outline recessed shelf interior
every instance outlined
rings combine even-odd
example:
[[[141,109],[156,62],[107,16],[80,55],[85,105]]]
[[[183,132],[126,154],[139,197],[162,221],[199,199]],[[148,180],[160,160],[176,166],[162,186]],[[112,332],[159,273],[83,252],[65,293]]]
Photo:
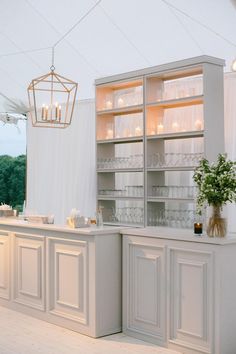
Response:
[[[151,76],[147,78],[147,91],[146,89],[147,97],[147,103],[156,102],[179,99],[184,98],[202,95],[203,93],[203,78],[201,72],[199,69],[195,71],[185,71],[181,77],[179,73],[178,74],[173,72],[168,75],[159,75]]]
[[[135,81],[121,82],[117,83],[113,83],[109,85],[104,85],[97,87],[97,93],[96,91],[97,99],[97,111],[116,109],[132,106],[139,105],[143,103],[143,91],[142,80],[133,80]]]
[[[136,198],[144,197],[144,183],[143,172],[113,172],[111,173],[103,174],[99,174],[98,179],[98,195],[106,197],[128,197],[133,198],[138,197]]]
[[[195,205],[191,202],[179,202],[175,201],[157,202],[153,202],[149,201],[147,204],[147,226],[166,226],[176,228],[192,228],[194,222],[196,217],[195,212]]]
[[[148,198],[153,198],[157,197],[165,199],[171,198],[176,199],[194,199],[196,192],[196,187],[193,182],[193,171],[151,171],[147,173],[147,190]]]
[[[137,225],[144,226],[144,202],[137,200],[115,200],[111,201],[103,200],[99,200],[98,203],[99,206],[102,207],[103,213],[103,219],[105,223],[109,223],[123,225]]]
[[[143,142],[129,142],[131,143],[115,144],[112,143],[108,144],[97,144],[97,167],[100,171],[100,169],[129,169],[133,168],[138,169],[143,168]]]
[[[146,110],[146,123],[147,135],[152,135],[170,133],[184,133],[190,131],[201,131],[204,129],[203,110],[203,104],[192,104],[194,105],[184,106],[183,107],[179,106],[174,108],[165,108],[157,106],[148,106]]]
[[[117,139],[122,138],[128,138],[139,137],[143,136],[143,113],[128,113],[130,114],[116,115],[111,114],[107,115],[99,115],[97,119],[97,140],[107,140],[115,138]]]
[[[204,148],[204,142],[203,137],[194,137],[196,138],[172,139],[165,139],[147,140],[147,168],[165,168],[180,167],[197,166],[199,159],[203,156]]]

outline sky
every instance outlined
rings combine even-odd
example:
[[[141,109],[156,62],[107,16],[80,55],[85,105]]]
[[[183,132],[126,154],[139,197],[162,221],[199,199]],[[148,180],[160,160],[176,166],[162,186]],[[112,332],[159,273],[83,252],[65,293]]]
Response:
[[[19,121],[17,126],[12,124],[8,124],[4,125],[0,122],[0,155],[7,155],[14,156],[14,157],[22,154],[26,154],[26,122],[24,121]]]
[[[93,0],[0,0],[0,92],[12,99],[22,100],[27,104],[27,88],[31,80],[50,71],[52,55],[52,46],[59,41],[55,48],[55,66],[58,73],[79,83],[78,99],[94,98],[94,80],[101,77],[143,68],[201,55],[210,55],[227,60],[225,70],[229,71],[232,60],[236,57],[236,11],[235,0],[166,0],[182,12],[176,11],[163,0],[102,0],[92,12],[62,40],[60,40],[97,1]],[[19,135],[15,126],[1,127],[0,140],[0,154],[5,150],[14,155],[22,154],[24,131]],[[4,111],[4,100],[0,99],[0,112]],[[37,50],[29,53],[28,50]]]

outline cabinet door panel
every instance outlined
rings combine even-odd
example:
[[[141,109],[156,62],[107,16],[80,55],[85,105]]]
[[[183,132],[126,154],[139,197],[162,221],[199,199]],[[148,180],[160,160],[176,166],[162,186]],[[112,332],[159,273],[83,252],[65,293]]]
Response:
[[[87,292],[87,242],[81,241],[74,241],[54,239],[49,239],[49,251],[48,255],[49,271],[49,311],[54,314],[65,318],[72,319],[81,323],[86,324],[87,322],[87,298],[86,300]]]
[[[165,301],[164,296],[165,290],[164,267],[165,269],[164,256],[164,248],[161,247],[147,246],[136,244],[129,244],[128,279],[128,283],[130,283],[128,290],[127,300],[129,312],[128,315],[128,329],[154,336],[161,341],[164,341],[165,313]]]
[[[170,339],[177,342],[181,342],[195,349],[209,349],[211,345],[212,333],[212,324],[210,320],[212,311],[211,307],[212,289],[212,253],[198,252],[189,250],[171,249],[170,254],[170,280],[171,284],[170,315]]]
[[[9,300],[10,294],[10,282],[9,263],[10,259],[9,254],[9,238],[8,234],[4,232],[0,232],[0,297]]]
[[[44,237],[42,236],[33,235],[15,234],[13,239],[14,241],[14,280],[13,278],[14,285],[14,301],[40,310],[45,310],[45,270]]]

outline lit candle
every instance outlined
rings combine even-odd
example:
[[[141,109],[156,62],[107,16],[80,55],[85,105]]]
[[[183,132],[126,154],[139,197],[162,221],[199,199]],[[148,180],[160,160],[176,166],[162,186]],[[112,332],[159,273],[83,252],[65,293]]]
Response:
[[[137,126],[135,129],[135,136],[139,136],[142,135],[142,130],[140,126]]]
[[[196,130],[202,130],[202,121],[198,119],[195,121],[195,126]]]
[[[112,129],[108,129],[107,132],[106,139],[112,139],[113,137],[113,130]]]
[[[128,137],[129,135],[129,129],[124,129],[123,134],[124,137]]]
[[[55,114],[56,120],[58,118],[59,114],[59,109],[57,101],[55,104]]]
[[[172,126],[172,130],[175,132],[177,132],[179,127],[179,124],[177,122],[173,122]]]
[[[200,235],[202,234],[202,223],[194,223],[194,233]]]
[[[118,102],[118,107],[120,107],[124,106],[124,100],[121,98],[119,98],[117,104]]]
[[[157,126],[157,133],[159,134],[163,133],[164,127],[162,123],[159,123]]]
[[[45,118],[45,104],[42,105],[41,116],[42,120],[46,119]]]
[[[59,105],[58,110],[58,115],[60,121],[61,119],[61,105]]]
[[[45,106],[45,118],[47,121],[48,117],[48,106]]]
[[[156,127],[154,123],[153,122],[148,130],[150,131],[150,135],[155,135],[156,133]]]
[[[106,100],[106,109],[112,109],[112,103],[109,99],[107,102]]]

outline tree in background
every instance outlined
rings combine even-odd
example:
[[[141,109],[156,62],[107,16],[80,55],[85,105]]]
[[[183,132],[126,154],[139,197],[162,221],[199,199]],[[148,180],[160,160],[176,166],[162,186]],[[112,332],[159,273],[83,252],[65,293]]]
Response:
[[[6,155],[2,155],[0,158],[0,203],[5,203],[12,206],[20,211],[22,211],[23,204],[25,199],[25,188],[26,180],[25,182],[26,170],[26,155],[21,155],[17,157],[13,157]]]
[[[0,202],[2,202],[8,204],[8,180],[11,173],[12,167],[12,157],[6,155],[2,155],[1,157],[0,155]]]

